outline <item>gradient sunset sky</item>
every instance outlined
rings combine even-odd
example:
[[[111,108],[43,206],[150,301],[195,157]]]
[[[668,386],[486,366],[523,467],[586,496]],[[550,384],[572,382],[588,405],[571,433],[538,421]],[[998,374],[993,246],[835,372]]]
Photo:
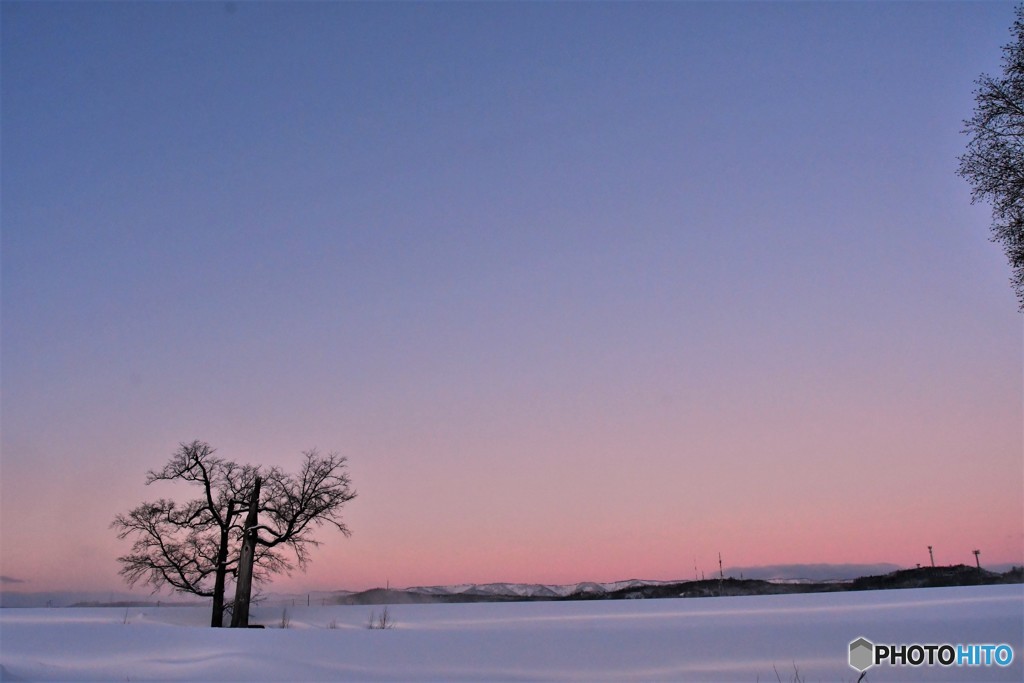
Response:
[[[224,458],[294,470],[309,447],[346,454],[358,496],[345,511],[352,538],[326,532],[308,573],[275,581],[274,589],[355,589],[384,585],[690,578],[694,568],[785,563],[925,563],[930,544],[939,563],[1014,563],[1024,559],[1024,456],[1022,452],[1022,326],[1001,247],[988,241],[989,207],[971,205],[968,185],[955,174],[979,73],[997,73],[1013,16],[1013,3],[668,3],[650,4],[2,3],[2,410],[0,573],[18,590],[119,590],[117,557],[130,547],[107,527],[116,514],[157,496],[189,497],[188,490],[142,485],[182,441],[208,440]]]

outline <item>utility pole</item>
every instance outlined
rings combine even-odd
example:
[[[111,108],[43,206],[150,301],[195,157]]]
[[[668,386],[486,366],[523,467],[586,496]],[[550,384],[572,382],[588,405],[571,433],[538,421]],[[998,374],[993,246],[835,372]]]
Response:
[[[935,565],[935,564],[933,552],[933,548],[930,544],[928,547],[931,563],[931,565],[934,569]]]
[[[977,568],[980,573],[980,559],[979,561],[980,550],[976,549],[972,551],[974,555],[975,555]]]

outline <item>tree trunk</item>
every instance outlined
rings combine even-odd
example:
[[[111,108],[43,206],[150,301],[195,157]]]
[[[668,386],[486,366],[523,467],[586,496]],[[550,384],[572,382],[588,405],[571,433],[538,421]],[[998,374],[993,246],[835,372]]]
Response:
[[[223,626],[224,599],[229,535],[229,530],[234,514],[234,501],[229,501],[228,510],[221,529],[215,577],[215,581],[211,622],[211,627],[218,628]]]
[[[231,623],[232,628],[243,627],[248,627],[249,608],[251,593],[252,577],[255,554],[256,537],[258,532],[255,528],[258,523],[258,507],[261,484],[261,478],[257,477],[255,480],[244,528],[243,544],[240,553],[236,590],[236,594]]]

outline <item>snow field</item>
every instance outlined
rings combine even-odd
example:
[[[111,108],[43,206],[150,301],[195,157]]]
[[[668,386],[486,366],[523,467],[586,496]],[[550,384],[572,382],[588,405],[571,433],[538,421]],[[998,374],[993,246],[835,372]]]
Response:
[[[112,608],[0,609],[0,659],[3,681],[479,681],[488,680],[615,681],[638,680],[707,681],[776,681],[775,665],[784,681],[792,680],[794,662],[805,681],[856,681],[857,673],[847,665],[847,643],[861,635],[876,643],[1006,643],[1014,647],[1015,661],[1007,668],[873,667],[865,681],[1024,681],[1024,585],[665,600],[404,605],[389,608],[397,627],[384,631],[367,629],[370,613],[383,608],[367,606],[287,606],[290,628],[280,629],[283,604],[258,605],[253,618],[267,630],[204,629],[210,614],[203,608],[128,608]]]

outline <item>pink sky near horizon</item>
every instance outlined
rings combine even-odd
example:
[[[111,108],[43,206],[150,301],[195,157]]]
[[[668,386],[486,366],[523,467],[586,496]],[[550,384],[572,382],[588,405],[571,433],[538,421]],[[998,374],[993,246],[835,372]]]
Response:
[[[747,385],[748,399],[717,406],[709,394],[707,404],[684,409],[650,390],[644,400],[599,401],[545,419],[543,407],[510,417],[497,404],[452,401],[426,408],[416,418],[354,423],[336,431],[349,437],[341,452],[350,453],[350,471],[359,494],[344,514],[354,536],[348,539],[325,531],[308,572],[274,580],[274,590],[362,589],[390,583],[393,586],[492,582],[572,583],[583,580],[674,579],[692,577],[694,561],[700,570],[713,574],[720,551],[727,567],[795,563],[927,563],[927,545],[934,545],[938,564],[972,563],[974,547],[982,549],[982,563],[1021,562],[1020,481],[1005,475],[1014,472],[1021,437],[1006,427],[1013,421],[1013,405],[970,404],[975,410],[964,423],[955,422],[956,410],[967,410],[920,374],[909,371],[899,382],[887,381],[890,399],[838,396],[765,406],[776,396],[768,387]],[[69,501],[37,516],[50,529],[43,546],[31,526],[24,533],[4,527],[3,574],[29,580],[14,589],[120,589],[114,557],[128,548],[103,525],[136,502],[178,492],[184,498],[183,487],[143,487],[144,468],[159,467],[160,456],[129,458],[136,471],[126,471],[111,482],[109,464],[128,470],[124,456],[92,455],[63,482],[19,476],[30,485],[4,490],[4,508],[32,508],[33,501]],[[299,434],[273,436],[271,427],[254,427],[253,443],[231,442],[224,435],[218,454],[243,461],[238,453],[260,453],[250,459],[293,468],[299,455],[274,458]],[[913,414],[898,410],[900,388],[930,395],[913,403]],[[968,390],[978,368],[964,367],[952,384]],[[963,455],[979,451],[997,454],[977,468]],[[1012,381],[1004,381],[1003,396],[1013,396]],[[88,536],[74,518],[91,521]],[[95,486],[103,496],[81,495]],[[858,380],[868,387],[882,378]],[[644,396],[640,385],[627,393]]]
[[[1013,17],[1012,4],[476,4],[243,3],[232,13],[212,3],[133,5],[3,3],[3,10],[2,455],[0,462],[0,572],[3,591],[122,590],[116,557],[130,548],[108,526],[116,514],[160,495],[191,497],[183,488],[143,486],[146,472],[163,465],[180,442],[205,439],[226,459],[294,470],[304,449],[346,454],[358,497],[345,508],[352,538],[324,531],[307,573],[276,579],[272,589],[301,591],[437,584],[687,578],[725,566],[816,563],[924,565],[931,544],[939,564],[974,563],[1024,563],[1024,331],[1000,247],[988,241],[989,212],[954,173],[977,74],[995,71]]]

